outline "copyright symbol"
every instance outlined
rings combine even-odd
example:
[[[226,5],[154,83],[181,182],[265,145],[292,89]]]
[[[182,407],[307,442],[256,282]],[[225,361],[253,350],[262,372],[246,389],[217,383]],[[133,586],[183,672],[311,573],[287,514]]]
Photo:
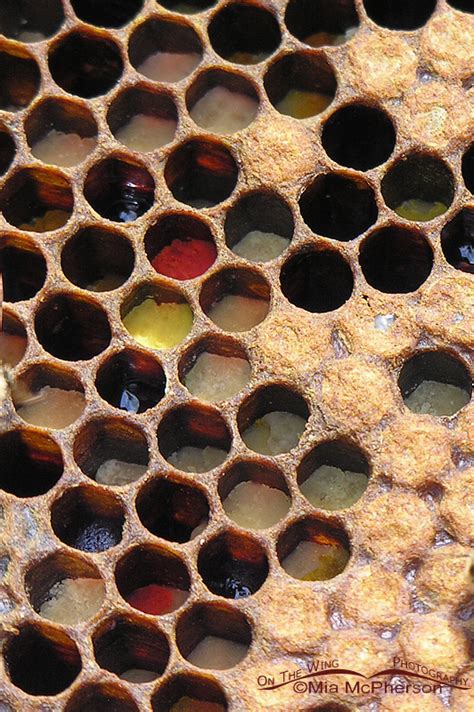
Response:
[[[294,684],[293,689],[295,693],[303,694],[308,691],[307,690],[307,683],[303,681],[299,680],[301,681],[296,681]]]

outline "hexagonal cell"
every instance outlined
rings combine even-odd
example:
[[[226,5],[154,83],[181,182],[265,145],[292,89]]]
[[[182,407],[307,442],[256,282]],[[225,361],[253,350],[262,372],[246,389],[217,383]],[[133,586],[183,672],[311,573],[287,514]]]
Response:
[[[13,431],[4,432],[0,437],[0,489],[21,498],[35,497],[46,493],[56,484],[63,474],[63,460],[60,448],[54,440],[48,436],[26,428],[19,428]]]
[[[339,252],[331,249],[312,249],[304,248],[286,261],[281,270],[280,279],[281,288],[284,295],[291,303],[300,308],[313,313],[325,313],[338,309],[351,297],[354,285],[354,280],[351,268]]]
[[[410,0],[399,0],[396,4],[390,3],[381,3],[377,0],[362,0],[368,16],[376,23],[381,26],[394,30],[415,30],[421,28],[429,19],[435,10],[436,4],[436,0],[420,0],[416,3],[410,2]]]
[[[35,364],[25,371],[15,380],[11,387],[12,399],[18,414],[27,423],[41,427],[56,429],[66,428],[81,416],[86,404],[83,387],[77,375],[68,369],[44,362]]]
[[[392,154],[396,141],[396,133],[392,122],[387,113],[381,109],[359,103],[352,103],[341,108],[334,112],[324,124],[322,135],[322,144],[328,155],[335,161],[341,165],[363,171],[373,168],[385,162]]]
[[[42,253],[36,246],[34,242],[25,236],[20,237],[4,235],[0,240],[0,270],[2,274],[3,292],[3,298],[9,302],[16,302],[31,299],[43,287],[46,277],[46,263]]]
[[[191,405],[183,405],[168,412],[162,419],[158,428],[158,443],[161,454],[174,468],[187,472],[206,472],[219,466],[224,462],[231,448],[232,440],[230,431],[225,421],[216,410],[196,403]]]
[[[149,460],[149,449],[146,436],[141,428],[118,418],[90,420],[81,430],[76,437],[73,448],[74,458],[83,472],[92,479],[104,485],[119,486],[133,483],[145,474],[148,468]]]
[[[297,480],[301,491],[311,504],[318,508],[332,511],[350,507],[358,501],[367,488],[371,469],[365,453],[356,445],[348,440],[336,439],[323,442],[312,449],[303,459],[298,468]]]
[[[66,277],[74,284],[82,288],[97,292],[110,291],[119,287],[129,278],[133,270],[135,261],[134,249],[128,238],[121,233],[110,229],[92,226],[83,228],[69,239],[62,250],[61,259],[61,266]]]
[[[335,3],[330,0],[289,0],[285,15],[285,23],[289,30],[294,36],[313,47],[319,47],[329,45],[340,45],[351,39],[357,30],[359,22],[354,0],[345,0]]]
[[[74,205],[74,199],[70,183],[61,173],[53,169],[33,168],[23,168],[17,172],[5,184],[0,194],[0,207],[6,220],[11,224],[24,231],[47,232],[63,227],[71,217]]]
[[[200,668],[220,670],[233,667],[241,662],[248,652],[252,639],[252,634],[249,622],[243,613],[230,606],[220,603],[202,603],[195,605],[179,617],[176,629],[176,640],[180,653],[192,664]]]
[[[342,241],[351,241],[366,231],[377,220],[378,212],[374,192],[370,184],[358,176],[349,176],[339,173],[329,173],[320,175],[304,190],[299,201],[300,212],[306,224],[316,234]]]
[[[441,243],[444,255],[449,264],[455,268],[464,272],[474,273],[474,209],[470,208],[465,208],[456,215],[443,229],[441,233]]]
[[[228,469],[221,478],[218,485],[218,490],[224,510],[229,518],[239,526],[256,530],[269,528],[274,525],[287,514],[291,505],[291,499],[287,484],[282,473],[275,465],[251,460],[245,460],[237,463]]]
[[[345,532],[341,527],[332,525],[322,519],[306,518],[291,525],[280,537],[277,544],[277,552],[279,560],[283,568],[291,577],[305,581],[318,581],[329,580],[340,574],[347,566],[350,556],[350,548],[349,541]]]
[[[102,3],[98,3],[94,0],[70,0],[75,13],[80,19],[87,23],[101,27],[106,27],[119,28],[131,21],[139,12],[143,5],[143,0],[110,0],[105,7]]]
[[[238,200],[227,213],[225,224],[226,243],[233,252],[239,256],[252,262],[266,262],[276,258],[288,247],[293,236],[294,228],[294,221],[290,207],[281,197],[271,190],[248,193]]]
[[[144,613],[155,616],[169,613],[182,606],[188,597],[191,581],[188,570],[182,559],[173,552],[164,547],[146,545],[136,547],[124,555],[117,564],[115,572],[115,578],[118,590],[127,603],[134,608]]]
[[[122,305],[121,310],[122,321],[129,334],[141,345],[152,349],[163,350],[173,348],[179,344],[187,337],[193,326],[194,316],[191,308],[182,293],[155,284],[145,285],[137,289]]]
[[[71,547],[90,553],[98,553],[109,549],[117,545],[122,540],[122,533],[125,522],[125,514],[120,500],[114,495],[106,490],[87,486],[77,486],[69,489],[58,499],[54,502],[51,508],[51,522],[54,533],[61,541]]]
[[[259,107],[259,98],[255,85],[242,75],[218,69],[210,69],[200,74],[195,80],[186,94],[186,104],[191,117],[197,125],[209,131],[219,134],[232,134],[245,128],[251,124],[256,117]]]
[[[468,369],[462,361],[452,354],[446,351],[423,351],[414,355],[405,362],[399,374],[398,384],[406,406],[415,413],[437,416],[452,416],[470,401],[472,393],[472,382]]]
[[[56,33],[64,20],[64,13],[61,0],[45,0],[40,5],[33,0],[5,0],[0,9],[0,32],[6,36],[27,43],[39,42]]]
[[[231,398],[246,386],[251,377],[251,368],[244,349],[239,343],[227,337],[218,335],[204,337],[184,354],[178,365],[180,379],[191,394],[200,400],[210,403],[220,402]]]
[[[104,669],[114,673],[122,679],[132,683],[144,683],[152,681],[162,675],[168,663],[169,655],[169,646],[166,636],[154,625],[145,620],[133,621],[123,616],[112,616],[100,625],[93,635],[94,652],[97,663]]]
[[[155,406],[163,397],[165,393],[166,379],[162,366],[153,356],[141,351],[130,349],[126,349],[113,355],[103,363],[97,374],[96,381],[96,387],[100,396],[110,404],[125,411],[132,413],[142,413]]]
[[[160,217],[158,221],[149,228],[145,236],[144,243],[147,256],[155,270],[160,274],[178,280],[184,280],[196,278],[207,271],[217,259],[217,250],[212,233],[207,223],[193,216],[180,213],[166,213]]]
[[[6,641],[3,652],[8,676],[16,687],[33,696],[54,696],[66,689],[76,678],[82,669],[81,657],[75,642],[63,632],[48,625],[35,623],[24,625]]]
[[[268,70],[264,78],[264,85],[269,99],[273,105],[280,113],[298,119],[306,119],[323,112],[331,103],[335,96],[337,88],[336,75],[324,54],[301,51],[285,55],[273,63]]]
[[[469,149],[466,152],[463,157],[462,162],[462,173],[466,187],[472,193],[474,193],[474,144],[473,143]]]
[[[225,145],[215,140],[207,139],[190,139],[180,144],[171,154],[166,162],[164,174],[166,183],[176,200],[199,209],[211,207],[225,200],[233,191],[236,185],[239,171],[238,166],[231,153]]]
[[[97,124],[87,106],[79,101],[55,97],[50,97],[37,104],[25,120],[24,125],[26,137],[33,155],[44,163],[66,167],[71,167],[83,161],[95,148],[97,144]]]
[[[100,33],[96,33],[90,30],[86,32],[77,30],[71,32],[56,42],[50,51],[48,61],[51,74],[55,82],[68,93],[89,99],[107,93],[116,83],[123,73],[123,62],[120,49],[117,44]]]
[[[15,366],[20,362],[24,355],[27,347],[27,340],[26,331],[22,323],[18,317],[3,307],[2,310],[2,321],[0,333],[0,360],[5,364],[11,367]]]
[[[267,557],[264,550],[257,540],[246,534],[241,534],[230,532],[224,532],[206,543],[200,550],[198,560],[198,570],[205,584],[212,593],[226,598],[235,599],[249,596],[257,592],[266,580],[269,570]]]
[[[203,310],[212,321],[221,329],[228,332],[240,332],[249,330],[263,321],[267,316],[270,306],[270,287],[266,280],[256,271],[248,269],[239,269],[227,268],[211,276],[203,285],[200,296],[200,303]]]
[[[65,712],[139,712],[139,708],[129,693],[124,687],[108,682],[102,683],[94,682],[92,683],[86,683],[75,690],[64,708]]]
[[[85,298],[65,293],[59,293],[45,301],[38,310],[35,320],[35,329],[39,341],[47,351],[58,358],[69,361],[88,360],[100,353],[109,345],[111,338],[111,331],[105,311],[98,305]]]
[[[374,288],[385,293],[407,293],[415,291],[423,284],[430,275],[433,265],[433,251],[427,239],[420,232],[398,226],[391,226],[374,231],[366,238],[360,247],[359,261],[366,280]]]
[[[152,706],[153,712],[170,712],[180,710],[192,712],[227,712],[228,707],[225,695],[222,689],[212,678],[188,673],[181,673],[173,676],[156,691],[152,698]]]
[[[62,551],[58,551],[43,558],[27,571],[25,578],[25,586],[32,606],[39,615],[55,623],[66,625],[75,625],[93,617],[102,606],[105,596],[105,587],[98,570],[94,564],[77,555]]]
[[[155,181],[142,163],[128,156],[122,155],[114,155],[101,161],[92,167],[86,177],[84,185],[84,196],[95,211],[108,220],[126,223],[136,220],[147,212],[152,206],[154,199]]]
[[[445,162],[429,154],[413,153],[395,162],[386,173],[381,184],[382,194],[387,205],[401,217],[407,220],[418,222],[424,222],[432,220],[445,212],[454,200],[455,186],[454,178],[451,170]]]
[[[129,55],[131,63],[141,74],[154,81],[165,82],[178,82],[185,78],[197,67],[201,60],[203,51],[200,39],[192,27],[184,22],[176,22],[172,20],[152,18],[141,24],[133,33],[129,42]]]
[[[7,128],[4,125],[0,124],[0,175],[3,175],[9,168],[15,158],[16,148],[15,142]]]
[[[205,494],[198,488],[167,477],[153,479],[144,486],[137,496],[136,507],[138,515],[143,525],[154,535],[170,541],[184,543],[192,539],[200,533],[207,524],[209,513],[209,505]]]
[[[297,446],[306,426],[306,422],[310,413],[306,402],[303,397],[289,387],[277,384],[269,384],[257,388],[246,400],[239,409],[237,421],[242,438],[248,448],[261,454],[272,456],[291,451]]]
[[[2,76],[2,83],[0,93],[0,109],[11,112],[20,111],[29,105],[38,92],[41,77],[39,68],[35,60],[25,49],[4,44],[0,54],[0,76]]]
[[[251,2],[246,3],[234,2],[218,10],[210,22],[208,30],[211,44],[214,49],[220,56],[229,61],[240,64],[253,64],[260,63],[276,50],[282,40],[278,22],[273,14],[266,9]]]

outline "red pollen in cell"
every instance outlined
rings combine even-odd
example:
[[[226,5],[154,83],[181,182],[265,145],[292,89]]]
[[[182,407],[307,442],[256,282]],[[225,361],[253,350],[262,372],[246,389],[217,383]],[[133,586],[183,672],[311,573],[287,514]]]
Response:
[[[145,613],[153,615],[158,615],[166,613],[173,609],[173,588],[161,586],[157,584],[151,584],[146,586],[138,588],[129,594],[126,599],[129,604]]]
[[[195,239],[185,240],[175,239],[158,253],[152,261],[152,264],[156,271],[166,276],[176,279],[185,280],[194,278],[204,273],[212,265],[216,258],[217,252],[214,244],[206,240]]]

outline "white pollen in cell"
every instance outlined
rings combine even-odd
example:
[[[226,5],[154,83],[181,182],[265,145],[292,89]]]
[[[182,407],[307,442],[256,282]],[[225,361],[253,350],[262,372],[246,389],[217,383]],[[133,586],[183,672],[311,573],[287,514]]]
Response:
[[[158,677],[158,673],[154,671],[145,669],[137,668],[132,668],[125,671],[119,675],[120,678],[126,681],[137,684],[150,682],[154,680]]]
[[[138,67],[138,71],[145,76],[155,81],[172,82],[177,82],[189,75],[199,63],[201,59],[200,53],[184,53],[156,52],[145,59],[143,63]]]
[[[213,636],[205,636],[191,652],[187,657],[188,661],[199,667],[218,670],[231,668],[241,661],[247,652],[247,646],[241,644],[234,641]]]
[[[256,421],[242,434],[242,438],[247,446],[256,452],[266,455],[277,455],[291,450],[297,445],[306,425],[306,419],[292,413],[281,411],[275,411],[265,415]]]
[[[136,481],[147,471],[148,467],[144,465],[122,461],[117,459],[109,459],[101,464],[96,473],[95,479],[98,483],[106,485],[117,486],[126,485]]]
[[[101,606],[104,598],[105,590],[103,582],[99,579],[85,578],[74,579],[66,578],[53,585],[46,599],[39,610],[39,614],[51,621],[66,625],[73,625],[94,616]]]
[[[270,232],[265,232],[258,230],[253,230],[248,233],[237,243],[232,248],[233,252],[238,255],[253,262],[266,262],[276,258],[289,246],[290,240],[277,234]]]
[[[228,517],[241,527],[253,529],[264,529],[272,526],[285,516],[290,506],[290,498],[280,490],[263,484],[250,481],[246,481],[238,484],[223,501],[223,506]]]
[[[248,330],[260,323],[266,317],[269,308],[269,304],[266,300],[254,299],[237,295],[227,295],[213,305],[209,312],[209,316],[216,325],[225,331],[232,332],[240,332]]]
[[[407,407],[414,412],[420,414],[428,414],[436,416],[449,416],[454,414],[469,402],[470,398],[469,394],[463,389],[453,385],[436,381],[428,380],[424,380],[404,399]]]
[[[206,472],[222,464],[227,456],[227,452],[223,450],[210,446],[201,448],[190,446],[184,446],[173,453],[167,458],[169,463],[178,469],[187,472],[197,473],[200,472]]]
[[[172,120],[143,114],[137,114],[131,118],[128,122],[117,131],[115,135],[117,140],[132,150],[143,152],[151,152],[165,145],[173,140],[176,129],[176,121]]]
[[[184,382],[189,391],[196,397],[206,402],[219,402],[232,397],[246,386],[251,376],[251,367],[245,359],[203,352],[197,359],[195,363],[186,376]]]
[[[367,487],[368,477],[363,473],[350,471],[327,465],[322,465],[313,472],[308,479],[300,485],[301,491],[313,506],[328,510],[344,509],[353,505],[362,495]]]
[[[238,131],[248,126],[255,118],[258,108],[258,102],[247,95],[239,92],[231,91],[225,87],[217,86],[211,89],[200,99],[196,103],[190,111],[191,118],[200,126],[218,134],[230,134]]]
[[[94,137],[82,137],[75,133],[68,133],[57,131],[53,129],[35,144],[32,148],[33,155],[41,161],[48,164],[66,167],[70,167],[82,162],[96,146],[98,140]]]
[[[29,394],[28,400],[20,401],[17,411],[21,418],[31,424],[54,429],[60,429],[68,426],[81,416],[85,406],[85,398],[83,394],[77,391],[44,386],[40,391]]]

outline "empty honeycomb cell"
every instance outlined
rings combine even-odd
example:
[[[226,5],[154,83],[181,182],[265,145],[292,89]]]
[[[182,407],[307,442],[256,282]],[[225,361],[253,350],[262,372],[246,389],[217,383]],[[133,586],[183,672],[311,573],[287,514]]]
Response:
[[[188,570],[181,557],[163,547],[146,545],[136,547],[125,554],[118,562],[115,571],[115,578],[118,589],[121,595],[133,608],[150,615],[164,615],[173,611],[182,606],[188,597],[191,581]]]
[[[472,193],[474,193],[474,143],[466,152],[463,157],[462,162],[462,173],[466,187]]]
[[[0,175],[3,175],[9,168],[15,158],[16,148],[15,142],[7,128],[0,124]]]
[[[55,97],[50,97],[39,102],[26,117],[24,123],[25,134],[33,155],[44,163],[67,167],[73,166],[83,161],[94,149],[97,143],[97,125],[92,113],[85,104],[77,100]]]
[[[304,457],[298,468],[298,475],[297,480],[301,491],[313,506],[327,510],[335,510],[349,508],[358,501],[365,491],[369,483],[370,467],[367,457],[363,451],[352,442],[339,439],[325,441],[319,444]]]
[[[240,198],[236,202],[227,212],[225,223],[225,233],[227,246],[239,256],[254,262],[267,262],[279,256],[289,245],[294,233],[294,221],[290,207],[282,197],[272,191],[256,191],[246,194]]]
[[[420,0],[416,3],[413,3],[408,0],[400,0],[398,3],[388,2],[381,3],[377,0],[363,0],[364,7],[368,15],[374,22],[383,27],[386,27],[392,30],[405,30],[409,31],[418,29],[425,25],[435,10],[436,4],[436,0]]]
[[[143,152],[148,152],[156,150],[173,140],[176,131],[178,120],[178,111],[172,98],[166,93],[138,85],[122,91],[111,105],[107,114],[107,121],[114,136],[123,144],[132,150]]]
[[[54,532],[59,539],[70,547],[89,553],[99,553],[117,545],[121,541],[125,518],[123,508],[120,500],[110,492],[87,486],[80,486],[69,489],[59,498],[54,502],[51,508],[51,523]]]
[[[86,404],[83,386],[76,374],[68,369],[51,364],[41,362],[35,364],[24,370],[11,386],[12,399],[18,414],[25,421],[30,424],[55,429],[61,429],[68,426],[81,416]]]
[[[63,174],[56,170],[39,168],[24,168],[17,172],[5,183],[0,195],[0,208],[8,222],[22,230],[38,232],[48,232],[64,226],[71,217],[74,206],[74,199],[70,183]]]
[[[185,543],[194,537],[196,528],[202,528],[207,524],[209,513],[209,504],[203,491],[182,481],[167,477],[151,479],[140,491],[136,500],[136,507],[138,515],[142,523],[152,534],[163,539],[180,543]]]
[[[74,625],[93,617],[101,607],[105,597],[105,588],[97,567],[91,562],[75,554],[67,553],[63,551],[57,551],[43,558],[27,571],[25,578],[25,587],[33,609],[43,617],[53,622],[68,625]]]
[[[169,655],[169,645],[166,637],[157,626],[142,619],[133,621],[126,617],[120,616],[112,616],[103,621],[95,631],[92,638],[96,660],[100,667],[114,673],[119,677],[129,682],[151,681],[162,675],[168,663]],[[142,673],[142,681],[138,674]]]
[[[199,276],[208,270],[217,259],[217,251],[213,235],[207,223],[197,217],[176,212],[162,214],[158,221],[147,230],[144,241],[147,256],[155,270],[159,273],[177,280],[188,280]]]
[[[250,624],[246,616],[235,608],[223,603],[201,603],[196,604],[181,615],[176,626],[176,641],[181,655],[194,665],[201,668],[218,670],[231,668],[239,664],[246,656],[252,640],[252,632]]]
[[[126,223],[136,220],[147,212],[152,206],[154,199],[155,181],[142,163],[128,156],[120,154],[115,154],[94,165],[87,174],[84,185],[84,196],[98,214],[111,221]]]
[[[350,556],[350,545],[345,531],[339,526],[335,526],[321,519],[307,518],[297,521],[285,530],[278,540],[277,545],[277,555],[284,570],[294,578],[306,581],[321,581],[331,579],[343,572],[348,564]]]
[[[212,207],[228,198],[236,186],[239,170],[236,162],[232,154],[224,144],[216,140],[198,138],[188,140],[176,147],[169,157],[165,166],[164,175],[166,183],[176,200],[196,208],[205,208]]]
[[[473,13],[474,11],[474,5],[472,0],[448,0],[448,4],[452,7],[460,11],[464,12]]]
[[[60,448],[54,440],[48,436],[26,428],[17,428],[16,430],[4,432],[0,437],[0,489],[21,498],[34,497],[46,493],[56,484],[63,474],[63,460]]]
[[[166,379],[162,366],[154,356],[145,352],[134,349],[125,349],[114,354],[104,361],[99,370],[96,377],[96,387],[98,392],[103,399],[115,407],[130,413],[142,413],[153,407],[160,402],[165,393]]]
[[[120,232],[107,228],[91,226],[83,228],[70,237],[63,247],[61,257],[61,264],[64,275],[73,283],[82,288],[97,292],[110,291],[122,285],[130,276],[133,270],[135,261],[134,250],[128,238]]]
[[[407,220],[418,222],[427,222],[444,213],[449,207],[454,199],[455,189],[453,174],[447,164],[431,154],[412,153],[407,156],[395,161],[387,171],[381,183],[382,194],[387,205],[401,217]]]
[[[29,43],[41,41],[52,35],[58,31],[64,19],[63,6],[61,0],[44,0],[40,6],[33,0],[6,0],[0,10],[0,32],[7,37],[23,42]]]
[[[245,3],[235,2],[227,5],[216,12],[211,21],[208,28],[209,38],[212,46],[218,55],[231,62],[241,64],[253,64],[260,63],[276,50],[280,43],[281,37],[278,21],[272,13],[262,7],[252,3]]]
[[[18,317],[4,308],[2,310],[2,328],[0,331],[0,360],[8,366],[13,367],[17,365],[24,356],[27,346],[27,338],[25,329],[22,323]]]
[[[161,18],[152,18],[142,23],[133,33],[129,42],[129,55],[131,63],[141,74],[154,81],[161,82],[179,82],[191,73],[201,62],[203,51],[201,41],[192,26],[185,23]]]
[[[218,134],[231,134],[239,131],[249,126],[256,117],[259,107],[259,97],[255,86],[244,75],[217,69],[212,69],[200,74],[189,88],[186,95],[186,104],[191,117],[198,126]]]
[[[281,113],[297,119],[306,119],[323,112],[331,103],[335,96],[337,88],[337,82],[334,70],[324,54],[317,52],[302,51],[284,55],[276,60],[269,68],[264,77],[264,85],[269,99],[275,108]]]
[[[305,399],[290,387],[277,384],[267,384],[258,388],[244,401],[239,410],[237,418],[238,427],[244,442],[250,449],[265,455],[275,455],[290,451],[297,446],[306,426],[306,422],[309,417],[309,409]]]
[[[117,44],[100,33],[89,30],[77,30],[69,33],[56,42],[50,50],[48,60],[51,74],[55,82],[68,93],[88,99],[107,93],[116,83],[123,73],[123,62],[120,50]]]
[[[101,27],[111,27],[116,28],[121,27],[131,21],[139,12],[143,5],[143,0],[109,0],[105,6],[103,3],[98,3],[94,0],[70,0],[75,13],[80,19],[87,23]]]
[[[320,175],[313,180],[301,195],[299,202],[300,212],[306,224],[316,234],[342,241],[351,241],[367,230],[377,220],[378,212],[373,189],[365,180],[357,176],[350,176],[339,173],[330,173]]]
[[[65,712],[139,712],[139,708],[129,692],[122,686],[116,685],[110,682],[90,682],[76,689],[71,696],[64,708]]]
[[[227,712],[228,707],[226,697],[220,685],[212,678],[189,673],[178,673],[166,681],[154,694],[152,698],[152,712]]]
[[[240,332],[249,330],[263,321],[269,312],[270,304],[270,286],[260,273],[254,270],[226,268],[220,271],[209,278],[202,287],[200,298],[201,307],[211,320],[221,329],[228,332]]]
[[[36,247],[34,242],[25,236],[15,237],[3,236],[0,242],[0,269],[2,274],[3,290],[3,298],[9,302],[17,302],[30,299],[42,288],[46,278],[46,263],[42,252]]]
[[[276,466],[269,462],[264,464],[257,461],[247,459],[239,462],[229,468],[220,479],[218,485],[218,490],[224,510],[229,518],[241,527],[258,530],[265,529],[274,525],[287,514],[291,505],[291,499],[288,487],[282,472]]]
[[[281,288],[284,295],[293,305],[312,313],[325,313],[338,309],[350,299],[354,286],[354,277],[350,266],[340,253],[332,249],[310,249],[306,248],[294,254],[286,261],[281,270],[280,277]]]
[[[461,360],[448,351],[425,351],[419,352],[409,358],[404,364],[399,375],[398,384],[406,406],[415,413],[425,413],[437,416],[452,416],[465,405],[469,402],[472,392],[472,381],[468,370]]]
[[[105,312],[100,306],[86,298],[75,296],[62,292],[51,297],[42,304],[36,315],[35,324],[36,334],[39,341],[47,352],[58,358],[69,361],[88,360],[100,353],[109,345],[111,337],[110,326]]]
[[[322,135],[322,144],[328,155],[334,160],[341,165],[363,171],[373,168],[385,162],[393,152],[396,140],[396,134],[392,121],[382,109],[360,103],[351,103],[335,111],[324,124]]]
[[[158,428],[158,444],[161,453],[166,460],[177,469],[187,472],[206,472],[220,465],[225,460],[232,445],[231,433],[225,421],[216,409],[196,403],[191,405],[183,405],[175,408],[163,416]]]
[[[452,219],[443,229],[441,233],[441,244],[444,255],[449,264],[459,270],[473,274],[474,272],[474,209],[470,208],[465,208]]]
[[[54,696],[66,689],[76,679],[82,668],[81,658],[76,643],[65,633],[47,624],[24,624],[15,634],[9,636],[3,651],[8,676],[16,687],[33,696]]]
[[[381,292],[394,294],[414,292],[429,278],[433,265],[433,251],[428,241],[421,232],[394,225],[373,231],[363,242],[360,248],[359,260],[364,276],[370,285]]]
[[[286,8],[285,19],[286,26],[293,35],[307,44],[316,47],[327,45],[339,45],[350,39],[357,30],[359,22],[354,0],[345,0],[335,3],[330,0],[318,0],[314,2],[307,0],[290,0]]]
[[[215,3],[214,0],[164,0],[159,4],[172,12],[187,15],[193,15],[205,11]]]
[[[11,112],[20,111],[30,104],[38,92],[41,78],[40,71],[35,59],[25,49],[2,43],[0,51],[0,74],[2,78],[2,85],[0,91],[0,109]]]

